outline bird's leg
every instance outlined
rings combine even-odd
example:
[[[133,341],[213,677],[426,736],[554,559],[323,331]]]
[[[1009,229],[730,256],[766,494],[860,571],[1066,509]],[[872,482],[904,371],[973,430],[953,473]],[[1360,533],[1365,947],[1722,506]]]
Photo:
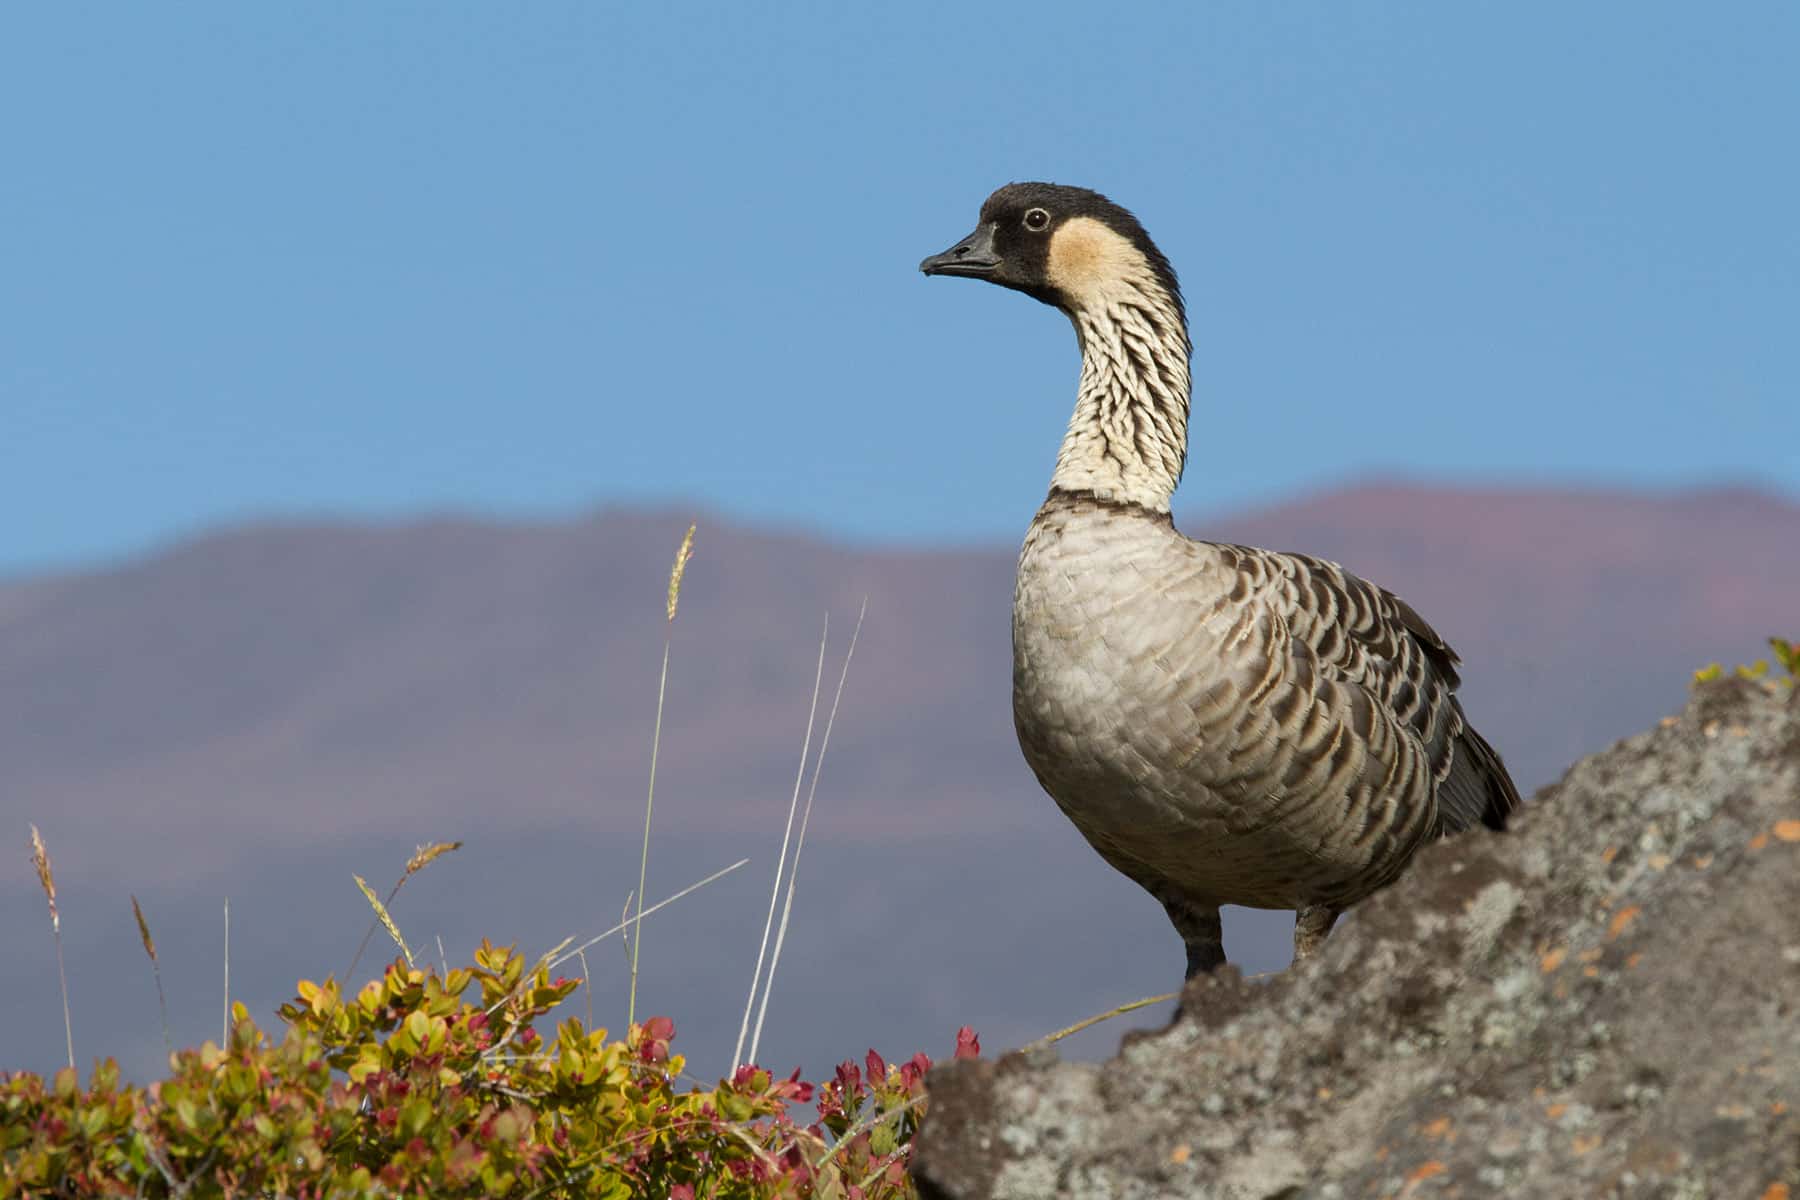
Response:
[[[1222,924],[1218,907],[1195,903],[1167,889],[1154,889],[1153,893],[1163,904],[1170,919],[1183,941],[1186,952],[1186,980],[1214,970],[1227,962],[1223,947]]]
[[[1311,905],[1297,911],[1294,935],[1294,960],[1299,961],[1314,955],[1323,944],[1340,914],[1339,910],[1326,905]]]

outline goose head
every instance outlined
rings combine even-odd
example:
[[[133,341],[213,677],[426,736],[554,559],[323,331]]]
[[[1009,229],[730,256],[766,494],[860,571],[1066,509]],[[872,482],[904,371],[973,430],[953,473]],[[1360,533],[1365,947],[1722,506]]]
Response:
[[[1129,293],[1148,294],[1181,313],[1180,288],[1173,268],[1132,213],[1090,189],[1040,182],[1010,183],[991,194],[982,206],[976,229],[943,252],[921,261],[922,273],[981,279],[1024,293],[1075,317],[1112,304]]]

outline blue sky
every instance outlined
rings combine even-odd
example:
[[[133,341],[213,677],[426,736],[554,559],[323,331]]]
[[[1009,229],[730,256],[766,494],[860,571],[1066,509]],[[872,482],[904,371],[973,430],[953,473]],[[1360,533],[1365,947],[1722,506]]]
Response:
[[[1187,510],[1244,507],[1367,474],[1660,488],[1745,480],[1800,493],[1800,156],[1797,6],[1141,5],[1119,12],[1046,0],[1028,5],[217,4],[8,6],[0,34],[0,572],[98,561],[214,525],[268,514],[567,513],[605,502],[691,500],[741,517],[807,524],[846,536],[923,541],[1015,538],[1041,497],[1076,377],[1074,340],[1060,316],[999,288],[919,277],[914,264],[964,233],[991,187],[1021,177],[1089,184],[1136,210],[1184,275],[1196,342],[1194,453],[1179,501]]]

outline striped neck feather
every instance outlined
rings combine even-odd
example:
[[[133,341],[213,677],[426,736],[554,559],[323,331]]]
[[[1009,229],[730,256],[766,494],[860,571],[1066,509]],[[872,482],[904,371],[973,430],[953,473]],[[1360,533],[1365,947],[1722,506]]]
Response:
[[[1116,275],[1087,287],[1069,311],[1083,355],[1076,405],[1058,456],[1051,489],[1090,492],[1099,498],[1165,512],[1185,465],[1190,397],[1189,341],[1178,299],[1171,297],[1145,263],[1145,270]]]

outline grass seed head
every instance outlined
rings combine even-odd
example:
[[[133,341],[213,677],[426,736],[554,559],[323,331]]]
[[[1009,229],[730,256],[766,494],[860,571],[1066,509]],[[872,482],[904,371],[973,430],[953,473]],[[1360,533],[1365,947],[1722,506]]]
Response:
[[[60,920],[56,898],[56,889],[51,862],[41,835],[36,825],[30,825],[33,850],[32,860],[42,888],[46,896],[53,925],[53,931],[60,933]]]
[[[692,556],[692,547],[696,529],[695,524],[690,524],[675,557],[671,572],[668,590],[666,611],[668,620],[672,623],[676,614],[680,589],[687,564]]]
[[[383,927],[402,952],[409,966],[413,965],[414,957],[387,909],[373,890],[360,875],[353,875],[354,881],[365,897]]]
[[[131,903],[143,946],[153,963],[157,961],[157,954],[155,945],[140,905],[136,897],[132,894]]]
[[[459,840],[419,846],[407,863],[402,878],[411,876],[442,855],[460,849],[463,843]]]

